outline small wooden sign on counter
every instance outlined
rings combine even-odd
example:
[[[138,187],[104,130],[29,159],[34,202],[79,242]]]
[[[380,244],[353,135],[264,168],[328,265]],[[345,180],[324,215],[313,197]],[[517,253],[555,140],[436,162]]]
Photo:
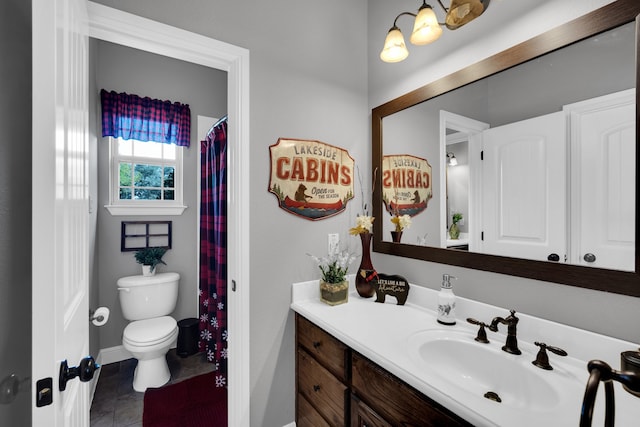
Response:
[[[375,302],[384,303],[387,295],[395,297],[398,305],[404,305],[407,300],[410,286],[408,282],[404,277],[397,275],[389,275],[378,273],[377,278],[375,281],[374,285],[376,292],[376,298]]]

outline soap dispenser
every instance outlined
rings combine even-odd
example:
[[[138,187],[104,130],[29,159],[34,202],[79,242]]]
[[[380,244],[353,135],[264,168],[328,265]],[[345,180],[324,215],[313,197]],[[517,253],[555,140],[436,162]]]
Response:
[[[456,277],[444,273],[441,290],[438,294],[438,310],[437,319],[438,323],[446,325],[455,325],[456,321],[455,314],[455,296],[452,290],[451,279],[456,279]]]

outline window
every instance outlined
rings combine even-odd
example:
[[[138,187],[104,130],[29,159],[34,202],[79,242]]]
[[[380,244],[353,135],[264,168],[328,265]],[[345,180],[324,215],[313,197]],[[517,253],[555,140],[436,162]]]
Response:
[[[179,215],[184,211],[182,191],[182,147],[172,144],[131,140],[109,137],[110,151],[110,204],[106,207],[112,215]]]

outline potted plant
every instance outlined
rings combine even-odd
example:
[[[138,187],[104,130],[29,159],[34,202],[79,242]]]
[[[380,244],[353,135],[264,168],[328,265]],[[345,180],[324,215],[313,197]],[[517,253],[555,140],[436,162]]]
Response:
[[[459,237],[460,232],[459,228],[457,224],[463,219],[462,213],[458,213],[458,212],[453,214],[452,219],[452,225],[450,226],[449,233],[451,239],[454,240],[458,239]]]
[[[350,263],[354,260],[355,256],[350,254],[346,251],[329,254],[327,257],[319,258],[309,254],[317,263],[322,274],[319,282],[320,288],[320,299],[327,304],[332,305],[342,304],[348,302],[348,296],[349,284],[346,278],[347,271]]]
[[[147,248],[141,249],[135,252],[135,258],[138,263],[142,265],[142,271],[144,276],[153,276],[155,273],[155,267],[161,263],[166,265],[162,258],[166,252],[166,249],[161,247],[149,247]]]

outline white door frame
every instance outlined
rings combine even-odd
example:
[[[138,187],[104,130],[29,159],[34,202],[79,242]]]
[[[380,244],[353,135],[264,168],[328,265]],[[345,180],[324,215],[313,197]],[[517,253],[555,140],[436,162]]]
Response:
[[[440,153],[439,157],[440,173],[440,193],[441,197],[440,204],[440,246],[446,249],[447,231],[446,227],[448,216],[446,199],[447,195],[446,183],[447,155],[447,129],[451,129],[465,135],[469,142],[468,156],[470,173],[469,200],[469,218],[466,219],[469,232],[469,249],[474,251],[477,239],[474,235],[477,225],[481,223],[481,211],[479,207],[481,201],[476,198],[481,180],[478,164],[480,159],[479,154],[482,149],[481,145],[481,132],[489,128],[489,124],[440,109],[439,118],[439,135]]]
[[[88,1],[89,23],[89,35],[94,38],[221,70],[226,71],[228,95],[227,105],[229,142],[228,147],[228,215],[227,222],[228,244],[228,324],[229,336],[228,345],[230,357],[228,363],[228,422],[230,426],[248,427],[250,419],[250,373],[249,330],[250,310],[249,287],[250,283],[249,270],[249,203],[250,177],[249,150],[250,146],[249,131],[249,50],[194,33]],[[233,282],[236,291],[230,290]]]

